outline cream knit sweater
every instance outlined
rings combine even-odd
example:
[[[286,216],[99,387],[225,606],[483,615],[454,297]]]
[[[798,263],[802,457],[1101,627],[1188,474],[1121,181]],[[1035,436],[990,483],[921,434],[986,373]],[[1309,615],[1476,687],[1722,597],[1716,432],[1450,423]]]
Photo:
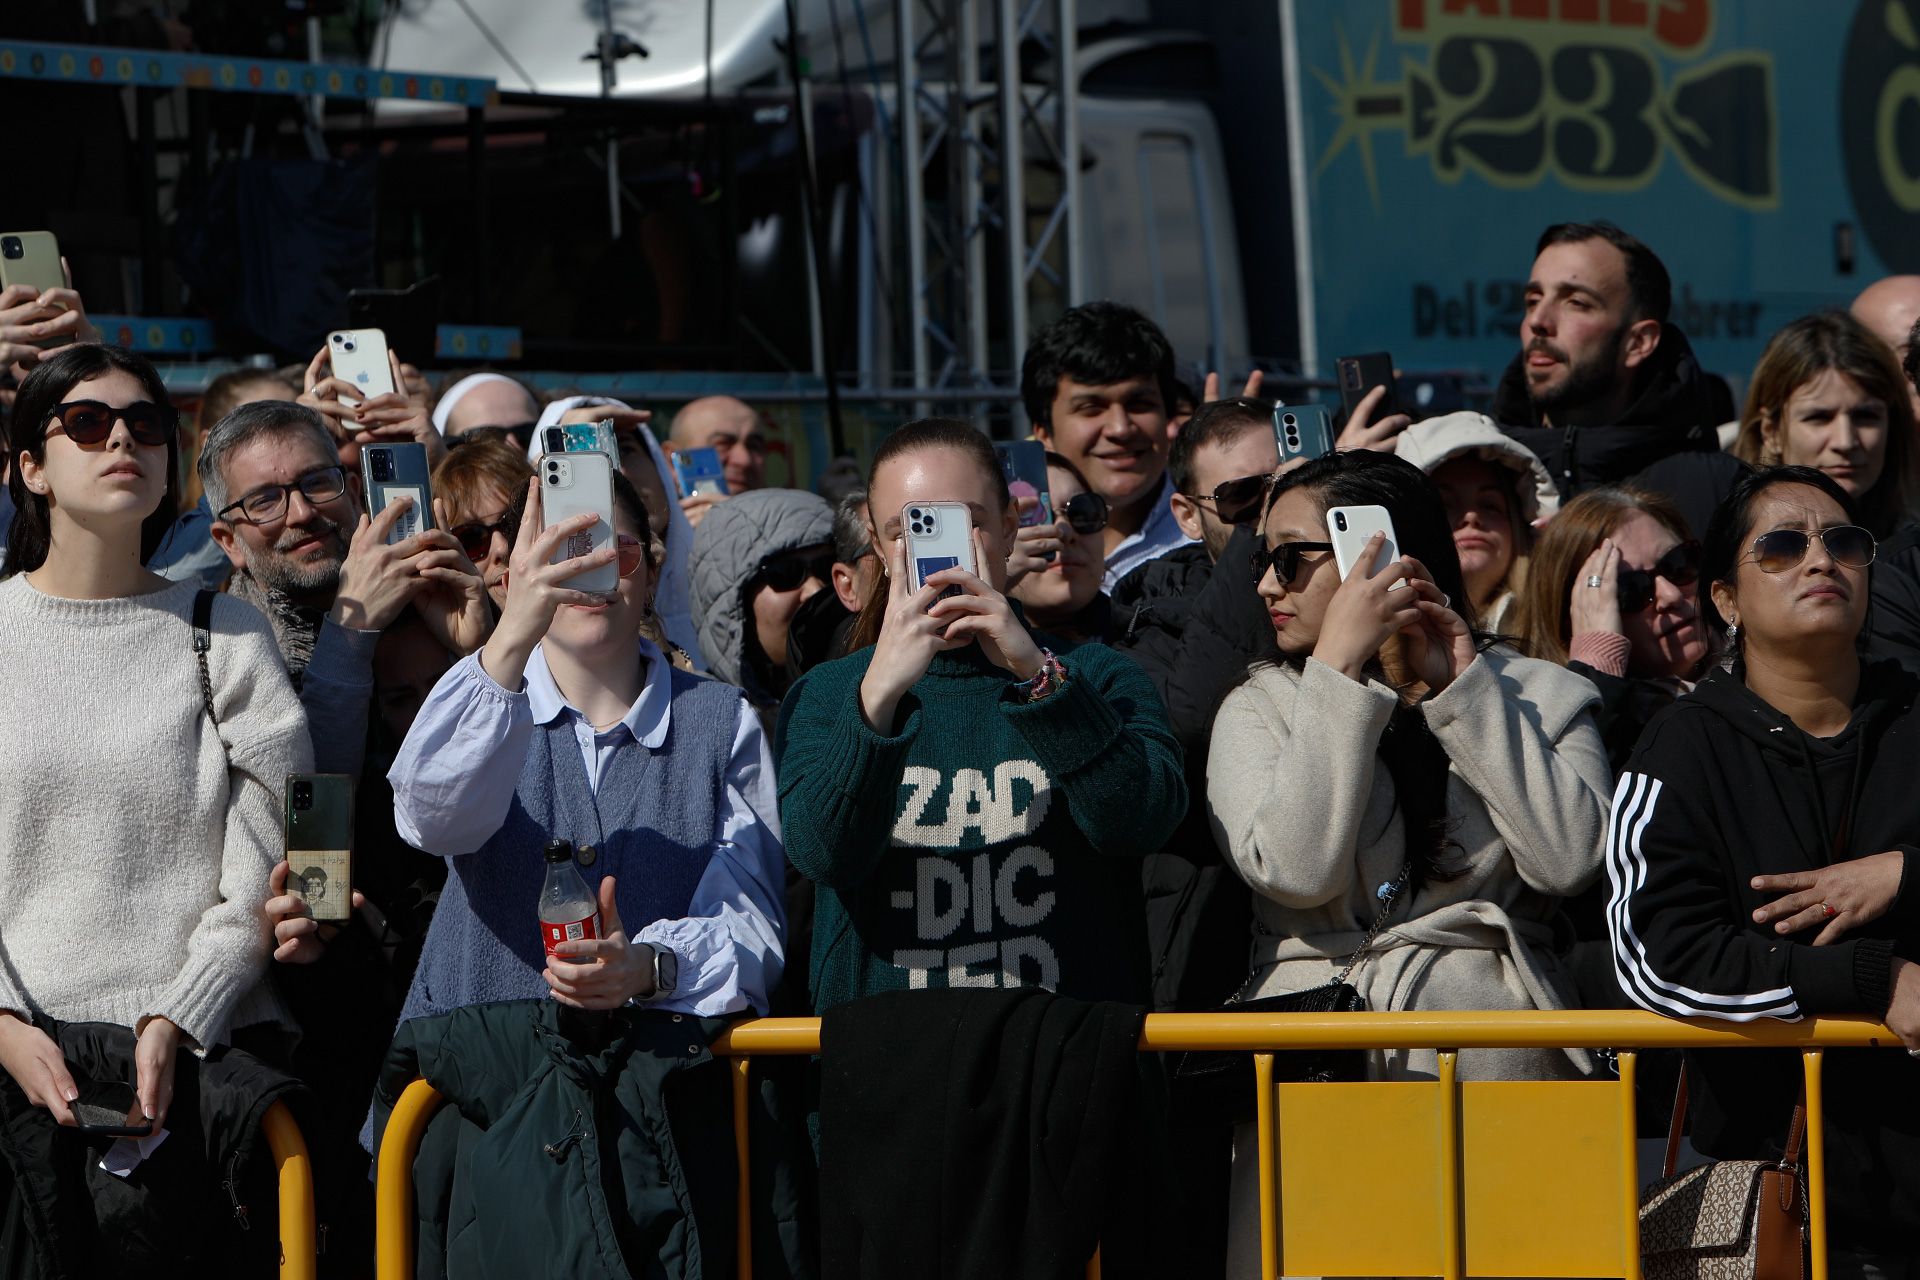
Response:
[[[276,1007],[264,983],[270,930],[263,910],[271,867],[281,851],[281,796],[287,774],[312,768],[306,725],[265,619],[253,607],[223,596],[215,600],[209,660],[219,731],[205,717],[189,622],[198,582],[176,583],[146,595],[114,600],[69,600],[46,596],[17,574],[0,585],[0,836],[0,1009],[135,1026],[147,1015],[166,1016],[202,1048],[224,1042],[230,1029],[276,1018]]]

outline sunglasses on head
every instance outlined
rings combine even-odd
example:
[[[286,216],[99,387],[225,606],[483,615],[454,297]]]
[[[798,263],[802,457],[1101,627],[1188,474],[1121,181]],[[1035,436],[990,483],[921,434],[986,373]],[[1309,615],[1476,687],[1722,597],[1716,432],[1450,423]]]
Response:
[[[1749,558],[1765,573],[1777,574],[1798,566],[1809,552],[1814,534],[1798,529],[1776,529],[1761,535],[1753,541]],[[1831,559],[1843,568],[1862,569],[1873,563],[1877,553],[1877,542],[1869,531],[1858,526],[1841,525],[1819,530],[1818,535]]]
[[[1622,569],[1618,571],[1617,586],[1619,607],[1623,615],[1637,613],[1647,608],[1654,600],[1657,577],[1682,588],[1694,585],[1699,579],[1701,547],[1697,541],[1686,541],[1674,547],[1661,557],[1650,570]]]
[[[107,442],[117,421],[125,421],[133,440],[139,445],[156,446],[167,444],[174,438],[178,417],[172,406],[140,400],[119,409],[100,401],[87,399],[62,403],[51,410],[47,422],[58,421],[63,432],[73,443],[82,448],[95,448]]]
[[[1191,495],[1196,502],[1212,501],[1214,514],[1222,523],[1235,525],[1242,524],[1256,517],[1272,479],[1271,475],[1261,474],[1237,478],[1224,482],[1215,488],[1211,496]]]
[[[789,592],[797,589],[810,578],[826,583],[831,581],[831,571],[836,559],[831,551],[827,550],[810,554],[790,553],[769,558],[761,563],[754,578],[777,592]]]
[[[1330,552],[1334,547],[1329,541],[1292,541],[1269,548],[1263,542],[1255,544],[1251,557],[1251,570],[1256,583],[1262,580],[1270,567],[1275,570],[1277,579],[1283,585],[1293,583],[1299,572],[1301,555],[1310,552]]]
[[[1060,510],[1060,515],[1078,535],[1090,535],[1100,532],[1106,528],[1109,516],[1108,502],[1099,494],[1088,491],[1073,495]]]
[[[469,559],[477,563],[489,554],[494,533],[502,533],[510,549],[517,540],[520,523],[520,511],[509,509],[491,524],[475,521],[456,525],[449,530]]]

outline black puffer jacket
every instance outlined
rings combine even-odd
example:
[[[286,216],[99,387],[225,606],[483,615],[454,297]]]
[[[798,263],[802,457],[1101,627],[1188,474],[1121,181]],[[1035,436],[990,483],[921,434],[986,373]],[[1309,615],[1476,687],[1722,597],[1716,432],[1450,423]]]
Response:
[[[59,1126],[5,1073],[0,1071],[0,1184],[5,1207],[0,1274],[44,1280],[89,1280],[101,1276],[269,1275],[278,1257],[277,1183],[261,1120],[275,1102],[286,1099],[305,1133],[315,1129],[309,1094],[297,1081],[242,1051],[220,1046],[203,1058],[182,1051],[176,1068],[174,1098],[164,1122],[169,1137],[124,1180],[102,1170],[98,1163],[115,1138],[85,1136]],[[58,1023],[43,1019],[36,1024],[55,1038],[83,1095],[91,1082],[133,1082],[135,1037],[128,1027],[96,1023]]]
[[[1172,728],[1184,751],[1191,804],[1185,818],[1163,850],[1145,859],[1142,869],[1156,1010],[1202,1010],[1222,1004],[1248,976],[1252,899],[1244,882],[1223,860],[1211,832],[1205,806],[1207,757],[1214,713],[1253,662],[1274,653],[1273,631],[1249,569],[1254,534],[1244,527],[1235,531],[1215,566],[1199,544],[1181,547],[1133,571],[1114,590],[1115,647],[1140,663],[1165,701]]]
[[[1704,531],[1709,517],[1745,465],[1720,449],[1717,427],[1735,415],[1725,387],[1705,374],[1681,330],[1667,325],[1654,354],[1640,374],[1642,390],[1619,424],[1583,427],[1544,425],[1528,393],[1524,351],[1516,355],[1502,376],[1492,401],[1492,415],[1507,433],[1542,459],[1565,501],[1596,485],[1630,483],[1672,498],[1696,536]]]
[[[1871,570],[1870,657],[1876,660],[1892,659],[1920,675],[1920,524],[1907,523],[1881,541]]]

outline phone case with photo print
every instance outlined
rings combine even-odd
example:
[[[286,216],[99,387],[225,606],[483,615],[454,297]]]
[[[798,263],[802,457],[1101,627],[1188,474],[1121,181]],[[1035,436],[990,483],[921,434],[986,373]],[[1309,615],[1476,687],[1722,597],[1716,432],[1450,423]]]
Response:
[[[344,921],[352,916],[353,779],[343,774],[289,774],[284,795],[284,849],[289,868],[286,892],[305,901],[315,921]]]

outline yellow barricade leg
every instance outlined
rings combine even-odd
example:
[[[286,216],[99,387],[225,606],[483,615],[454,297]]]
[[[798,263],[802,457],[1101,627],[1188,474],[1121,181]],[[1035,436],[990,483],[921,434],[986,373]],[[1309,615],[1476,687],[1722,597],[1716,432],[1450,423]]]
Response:
[[[423,1080],[415,1080],[405,1089],[390,1116],[379,1147],[376,1176],[376,1275],[379,1280],[412,1280],[414,1264],[412,1167],[427,1125],[442,1101],[441,1095]]]
[[[275,1102],[264,1115],[262,1125],[278,1174],[281,1253],[280,1280],[314,1280],[317,1274],[317,1228],[311,1159],[302,1134],[284,1102]]]

